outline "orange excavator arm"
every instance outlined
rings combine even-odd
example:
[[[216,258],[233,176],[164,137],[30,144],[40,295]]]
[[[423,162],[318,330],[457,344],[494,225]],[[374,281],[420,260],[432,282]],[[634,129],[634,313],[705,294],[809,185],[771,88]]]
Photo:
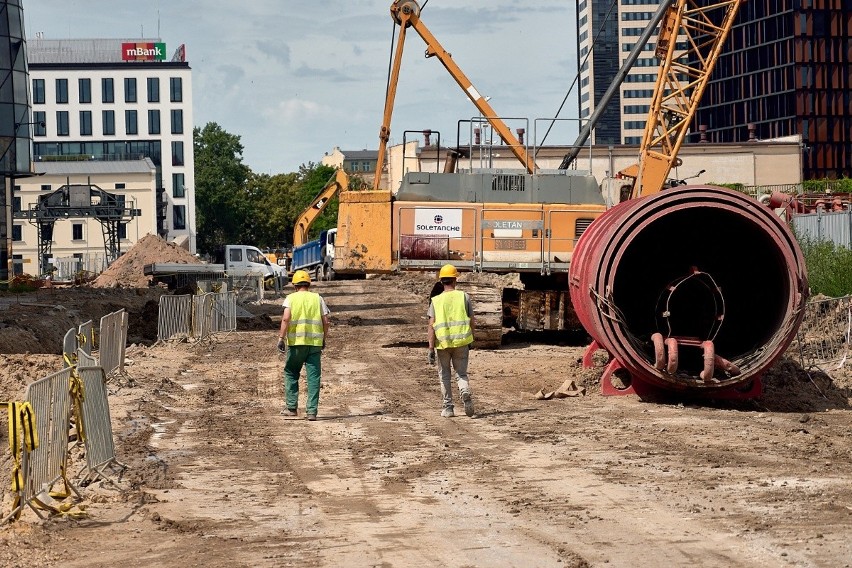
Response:
[[[500,119],[495,111],[453,60],[451,55],[432,34],[420,18],[420,5],[414,0],[394,0],[390,8],[391,16],[400,27],[400,33],[397,42],[387,92],[382,126],[380,132],[380,140],[377,165],[379,171],[383,166],[386,154],[386,148],[390,134],[390,126],[407,28],[412,27],[420,36],[427,45],[425,56],[438,58],[453,78],[518,159],[530,174],[536,171],[536,165],[532,155],[526,151],[526,147],[514,136],[510,128]],[[373,189],[379,189],[380,176],[377,172]]]
[[[348,190],[349,186],[349,175],[342,169],[338,169],[333,177],[323,188],[313,200],[309,206],[304,210],[296,220],[294,225],[293,246],[298,246],[307,242],[310,228],[314,222],[330,202],[339,192]]]

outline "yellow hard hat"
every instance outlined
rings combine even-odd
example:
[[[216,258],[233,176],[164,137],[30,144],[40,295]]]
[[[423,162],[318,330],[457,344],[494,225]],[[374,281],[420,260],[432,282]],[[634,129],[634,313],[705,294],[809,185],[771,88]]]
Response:
[[[311,281],[309,273],[303,270],[297,270],[294,274],[292,278],[292,284],[295,285],[303,283],[311,284]]]
[[[457,278],[459,273],[455,266],[451,264],[446,264],[440,269],[439,276],[440,279],[447,278]]]

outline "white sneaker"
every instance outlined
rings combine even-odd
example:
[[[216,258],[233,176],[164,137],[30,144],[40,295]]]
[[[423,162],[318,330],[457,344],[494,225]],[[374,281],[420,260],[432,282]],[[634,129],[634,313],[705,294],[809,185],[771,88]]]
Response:
[[[441,416],[444,417],[453,417],[455,416],[453,408],[449,407],[442,409]]]
[[[464,408],[466,416],[471,417],[475,414],[474,406],[471,395],[468,391],[462,394],[462,399],[464,404]]]

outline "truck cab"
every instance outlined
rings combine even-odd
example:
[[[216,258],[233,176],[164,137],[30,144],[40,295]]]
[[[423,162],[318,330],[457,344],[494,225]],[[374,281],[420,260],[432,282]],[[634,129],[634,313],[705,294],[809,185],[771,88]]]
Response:
[[[253,275],[262,276],[268,279],[282,278],[282,285],[287,276],[286,267],[271,263],[269,259],[257,247],[246,245],[225,245],[222,262],[225,266],[226,273],[233,276],[248,276]]]

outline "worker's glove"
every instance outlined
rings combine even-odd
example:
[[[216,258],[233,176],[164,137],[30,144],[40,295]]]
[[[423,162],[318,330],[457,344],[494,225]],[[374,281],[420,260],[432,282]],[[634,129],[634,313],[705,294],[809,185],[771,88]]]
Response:
[[[436,362],[436,352],[434,349],[430,349],[428,353],[428,364],[432,366],[434,366]]]
[[[284,338],[279,338],[277,345],[277,348],[280,353],[285,354],[286,354],[287,350],[287,344]]]

